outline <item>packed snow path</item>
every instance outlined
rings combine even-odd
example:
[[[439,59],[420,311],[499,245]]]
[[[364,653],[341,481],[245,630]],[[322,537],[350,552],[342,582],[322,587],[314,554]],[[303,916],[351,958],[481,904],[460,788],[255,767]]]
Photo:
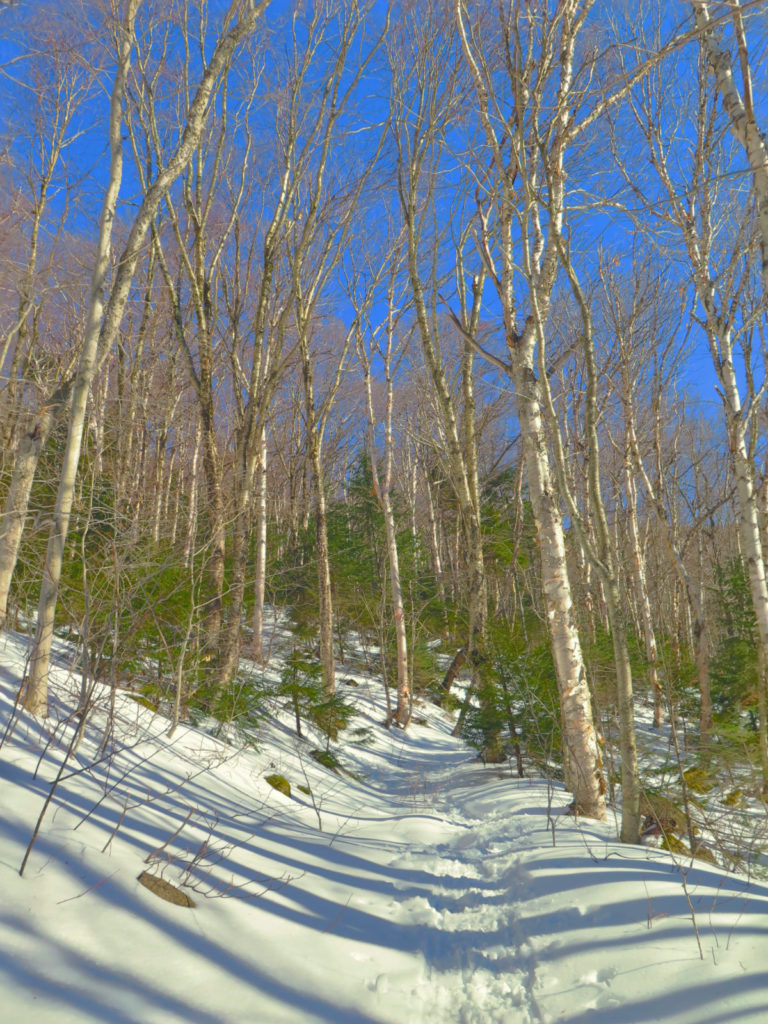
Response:
[[[264,724],[254,752],[182,727],[169,743],[166,723],[126,697],[118,698],[121,747],[115,756],[91,769],[99,722],[78,751],[78,763],[66,771],[43,822],[23,878],[17,872],[70,734],[62,725],[76,681],[68,676],[63,646],[52,719],[43,726],[22,715],[1,750],[0,876],[0,971],[4,1022],[22,1024],[108,1021],[117,1024],[306,1024],[556,1022],[715,1024],[768,1021],[768,886],[650,849],[623,847],[615,841],[615,823],[580,822],[564,815],[565,793],[479,763],[450,733],[450,720],[429,706],[419,710],[429,721],[403,732],[384,730],[380,685],[359,675],[350,692],[360,710],[356,724],[373,730],[371,746],[343,748],[343,764],[359,777],[334,774],[314,761],[286,724]],[[24,641],[0,636],[0,687],[4,730],[23,669]],[[196,903],[192,908],[167,904],[137,881],[143,870],[180,886]],[[264,778],[278,772],[291,782],[291,797],[275,791]]]

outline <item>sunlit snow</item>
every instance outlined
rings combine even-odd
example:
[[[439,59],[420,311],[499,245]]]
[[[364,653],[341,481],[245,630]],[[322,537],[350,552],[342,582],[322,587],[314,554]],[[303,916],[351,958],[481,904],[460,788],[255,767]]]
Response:
[[[768,1021],[768,885],[652,849],[618,844],[614,819],[602,824],[565,816],[566,792],[477,761],[474,753],[450,735],[451,718],[426,703],[407,732],[384,729],[383,687],[360,671],[346,694],[373,735],[371,746],[335,745],[347,773],[337,776],[308,756],[315,741],[298,741],[289,720],[261,724],[255,750],[182,726],[167,740],[168,723],[125,695],[119,695],[117,751],[94,766],[102,719],[93,715],[85,738],[58,783],[23,874],[19,868],[77,722],[67,721],[79,682],[67,666],[67,647],[59,645],[51,717],[43,724],[13,709],[28,649],[23,636],[0,635],[2,813],[0,819],[2,1021],[12,1024],[98,1021],[113,1024],[213,1024],[474,1022],[557,1022],[716,1024]],[[192,908],[168,904],[137,881],[143,871],[171,882],[195,900]],[[272,789],[264,778],[276,772],[290,780],[290,798]]]

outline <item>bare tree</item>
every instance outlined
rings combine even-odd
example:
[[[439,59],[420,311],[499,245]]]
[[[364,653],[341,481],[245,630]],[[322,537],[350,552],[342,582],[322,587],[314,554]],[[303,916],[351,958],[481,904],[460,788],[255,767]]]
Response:
[[[367,415],[367,445],[375,495],[384,517],[391,598],[396,640],[397,703],[393,720],[404,729],[411,717],[412,699],[409,669],[406,613],[401,578],[395,515],[392,497],[393,482],[395,374],[407,351],[408,333],[397,336],[402,312],[402,299],[399,293],[398,280],[403,260],[403,238],[386,239],[388,254],[380,267],[374,269],[370,280],[364,280],[365,292],[360,296],[352,283],[351,296],[356,309],[357,332],[356,348],[364,379]],[[382,416],[383,448],[380,471],[376,439],[378,420],[374,398],[374,359],[379,363],[383,374],[384,408]],[[381,323],[372,324],[370,307],[376,296],[379,277],[384,277],[386,296],[386,312]]]
[[[751,272],[751,258],[756,249],[764,254],[760,215],[754,218],[754,208],[728,186],[727,168],[733,165],[734,155],[727,145],[707,69],[716,48],[711,23],[706,20],[706,3],[694,8],[700,40],[695,68],[697,76],[695,91],[683,99],[678,116],[689,116],[692,130],[671,147],[660,119],[670,119],[667,69],[663,65],[631,99],[633,121],[644,140],[651,174],[639,175],[617,143],[615,149],[621,173],[659,237],[674,228],[687,259],[696,306],[692,314],[707,341],[722,403],[739,504],[739,533],[742,556],[746,564],[758,628],[761,667],[759,697],[761,756],[764,778],[768,778],[768,698],[766,694],[766,667],[768,663],[768,583],[766,579],[766,560],[760,530],[760,504],[756,467],[757,417],[766,388],[756,380],[755,370],[758,363],[765,381],[763,326],[764,300],[756,300],[755,293],[760,286]],[[752,165],[755,202],[760,203],[762,177]],[[755,155],[753,134],[748,121],[739,123],[745,133],[749,129],[751,157]],[[729,93],[728,122],[732,127],[736,98]],[[722,90],[725,64],[720,53],[718,85]],[[736,33],[739,38],[744,27],[736,10]],[[747,372],[740,380],[738,360],[742,359]],[[663,205],[658,204],[657,187],[665,199]],[[745,77],[745,88],[750,92],[749,77]]]
[[[478,173],[479,239],[487,271],[502,304],[508,361],[494,359],[513,384],[530,495],[541,547],[542,580],[561,703],[566,785],[574,795],[574,804],[585,815],[601,818],[605,815],[604,785],[584,663],[573,613],[561,509],[549,462],[543,418],[542,366],[536,352],[546,330],[553,290],[560,265],[558,238],[564,224],[566,155],[575,104],[582,98],[574,82],[576,44],[592,4],[566,0],[554,12],[545,7],[535,18],[529,17],[527,5],[514,2],[501,7],[494,27],[479,15],[471,20],[464,0],[456,0],[455,12],[465,58],[471,74],[486,155],[478,159],[479,166],[489,163],[489,171]],[[542,218],[539,191],[547,188],[549,225]],[[521,267],[527,290],[525,305],[516,286]]]
[[[315,317],[328,284],[347,244],[359,198],[377,162],[385,136],[380,130],[371,151],[363,159],[344,169],[335,162],[334,146],[343,130],[341,122],[355,100],[357,86],[386,36],[389,16],[354,64],[349,63],[352,54],[363,39],[371,4],[354,1],[348,8],[330,12],[318,6],[306,27],[307,45],[301,56],[297,55],[299,66],[310,61],[330,30],[336,30],[337,37],[330,65],[325,72],[319,99],[313,103],[304,95],[302,105],[293,112],[294,119],[300,118],[307,140],[304,149],[305,159],[291,168],[292,188],[289,205],[291,225],[287,245],[286,261],[292,289],[293,324],[296,334],[302,377],[308,458],[314,488],[315,552],[317,563],[319,611],[319,647],[325,688],[329,693],[335,690],[335,659],[333,645],[333,607],[327,531],[327,512],[322,453],[323,439],[331,407],[337,394],[354,334],[353,328],[341,333],[331,352],[326,388],[322,398],[317,392],[316,372],[312,341],[315,330]]]
[[[707,62],[715,78],[731,132],[745,153],[752,175],[761,257],[763,300],[768,306],[768,141],[757,120],[754,95],[753,76],[741,0],[720,1],[693,0],[694,23],[701,34],[701,42]],[[722,16],[731,18],[741,80],[740,87],[733,70],[735,61],[723,37]]]
[[[473,276],[468,265],[471,259],[466,195],[454,196],[454,208],[461,212],[440,225],[438,184],[445,154],[445,137],[453,118],[460,117],[462,89],[456,58],[456,35],[448,12],[435,3],[409,14],[401,34],[390,46],[393,118],[397,153],[398,190],[405,233],[408,272],[417,331],[432,387],[450,478],[461,513],[456,527],[462,531],[457,553],[467,567],[466,592],[468,619],[465,655],[472,672],[474,688],[482,687],[486,654],[487,598],[477,453],[474,351],[471,341],[478,329],[485,276],[482,265]],[[454,277],[460,312],[454,315],[453,333],[459,332],[460,387],[458,395],[453,392],[451,365],[440,339],[450,320],[443,310],[441,288]],[[489,735],[486,756],[489,760],[503,760],[500,732],[494,729]],[[441,264],[448,231],[454,229],[450,256]]]
[[[110,172],[102,210],[86,328],[73,391],[68,437],[43,575],[36,634],[24,695],[24,705],[35,714],[43,714],[47,706],[47,679],[58,590],[84,428],[87,398],[96,372],[110,350],[120,326],[146,236],[161,201],[173,181],[181,174],[195,151],[205,125],[211,98],[223,69],[229,64],[239,43],[251,33],[268,0],[233,1],[225,15],[222,29],[189,108],[183,133],[167,163],[161,168],[144,194],[119,261],[106,303],[105,299],[110,261],[110,242],[122,175],[123,151],[122,131],[124,95],[131,54],[136,41],[135,24],[140,0],[129,0],[117,31],[118,63],[112,90],[109,124],[110,144]]]
[[[586,293],[550,210],[550,230],[556,243],[577,304],[580,322],[577,328],[585,370],[583,424],[582,431],[586,453],[587,492],[591,521],[591,530],[571,490],[567,473],[567,455],[549,380],[543,324],[538,323],[539,377],[548,430],[551,438],[558,486],[584,553],[600,579],[612,644],[617,687],[622,803],[621,839],[625,842],[638,842],[640,837],[640,785],[636,747],[632,671],[624,606],[621,594],[618,546],[610,530],[603,493],[599,432],[599,377],[591,298]]]
[[[41,362],[41,320],[48,291],[47,270],[54,264],[69,210],[68,152],[82,133],[75,121],[84,104],[91,98],[96,66],[89,66],[71,40],[71,23],[55,16],[36,40],[35,50],[26,55],[24,77],[14,76],[22,85],[23,117],[20,110],[13,148],[14,159],[24,184],[19,189],[17,228],[26,242],[19,266],[13,270],[18,301],[10,323],[0,340],[0,398],[3,410],[0,420],[0,451],[12,449],[19,411],[18,392],[20,383],[34,376],[34,365]],[[38,462],[53,426],[67,414],[74,381],[71,374],[75,356],[59,372],[59,380],[51,386],[47,374],[41,374],[36,390],[45,392],[26,430],[15,445],[12,476],[0,524],[0,630],[4,624],[9,593]],[[56,224],[46,223],[52,196],[61,200]],[[41,231],[50,235],[52,243],[41,250]],[[19,152],[26,136],[24,151]]]

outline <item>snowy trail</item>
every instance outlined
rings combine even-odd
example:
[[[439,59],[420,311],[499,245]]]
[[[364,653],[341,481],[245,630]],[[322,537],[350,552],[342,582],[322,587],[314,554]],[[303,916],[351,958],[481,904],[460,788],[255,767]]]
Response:
[[[287,726],[265,724],[254,750],[240,750],[185,727],[168,743],[164,721],[120,697],[121,728],[127,745],[109,764],[65,778],[40,833],[23,880],[17,870],[59,761],[63,734],[46,749],[46,730],[23,718],[0,752],[0,977],[3,1024],[314,1024],[555,1024],[648,1024],[756,1024],[768,1020],[768,975],[764,969],[768,927],[768,887],[702,864],[677,864],[660,851],[619,846],[614,824],[577,821],[561,814],[568,798],[561,790],[480,765],[450,733],[451,721],[434,707],[422,708],[429,725],[414,724],[406,734],[384,730],[380,690],[371,680],[355,692],[361,723],[374,730],[372,747],[344,747],[344,763],[359,777],[336,775],[312,761]],[[4,728],[23,667],[24,641],[0,637],[0,728]],[[165,904],[136,881],[143,869],[186,887],[197,903],[192,909]],[[62,710],[76,681],[67,678],[63,648],[56,677]],[[264,779],[273,771],[290,779],[292,796],[277,793]],[[700,956],[690,908],[694,909],[704,960]]]

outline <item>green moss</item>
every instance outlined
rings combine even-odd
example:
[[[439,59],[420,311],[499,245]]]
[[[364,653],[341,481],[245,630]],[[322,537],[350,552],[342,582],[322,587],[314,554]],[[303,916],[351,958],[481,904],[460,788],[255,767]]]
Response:
[[[289,797],[291,796],[291,788],[287,779],[279,774],[273,774],[265,777],[265,780],[275,789]]]
[[[691,857],[691,852],[687,844],[672,834],[666,834],[662,840],[662,848],[680,856],[687,857]],[[693,856],[697,859],[713,865],[717,865],[717,860],[713,852],[708,847],[698,842],[695,844]]]
[[[661,845],[663,849],[667,850],[673,853],[685,856],[690,856],[690,852],[686,844],[674,835],[668,832],[662,839]]]
[[[297,787],[299,791],[300,791],[306,795],[311,796],[311,791],[309,786],[302,785],[298,785]]]
[[[310,755],[315,761],[339,775],[341,771],[341,766],[339,761],[333,753],[329,750],[311,750]]]
[[[684,778],[689,789],[695,793],[703,794],[709,792],[713,787],[714,783],[708,772],[703,767],[693,767],[684,771]]]
[[[154,712],[158,711],[159,701],[150,698],[142,693],[128,692],[127,696],[142,706]]]

